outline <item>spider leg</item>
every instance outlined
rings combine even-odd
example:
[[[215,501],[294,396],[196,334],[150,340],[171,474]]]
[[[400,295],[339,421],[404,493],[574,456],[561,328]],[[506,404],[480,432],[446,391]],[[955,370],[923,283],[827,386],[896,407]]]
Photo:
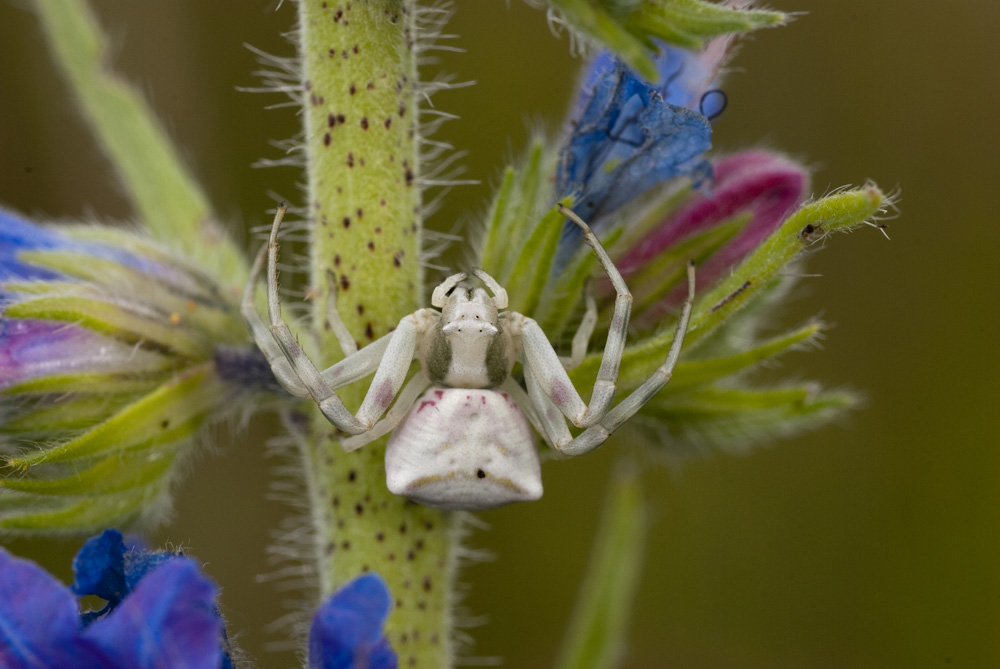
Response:
[[[597,424],[607,413],[614,399],[619,369],[624,349],[632,299],[624,280],[596,236],[586,223],[568,208],[560,205],[560,212],[580,227],[583,232],[585,241],[592,247],[616,291],[616,296],[612,320],[597,377],[589,403],[584,402],[572,384],[566,371],[545,334],[534,320],[513,312],[508,312],[510,321],[514,324],[513,334],[519,336],[524,368],[530,368],[536,379],[540,390],[575,426],[587,428]]]
[[[661,389],[668,383],[679,358],[684,339],[690,320],[695,291],[695,272],[693,263],[689,263],[687,268],[688,290],[673,340],[664,363],[655,370],[643,383],[612,409],[607,414],[599,423],[587,429],[574,439],[556,448],[566,455],[574,456],[586,453],[594,449],[606,440],[611,433],[634,415]]]
[[[333,388],[304,352],[281,315],[277,276],[278,234],[285,209],[279,206],[267,247],[267,303],[271,334],[302,386],[317,404],[325,417],[340,430],[352,434],[360,434],[371,429],[391,403],[406,377],[419,336],[418,323],[425,323],[427,318],[417,318],[421,312],[404,317],[388,341],[375,373],[374,380],[356,416],[351,413],[336,394]],[[367,354],[359,361],[362,351],[343,360],[342,370],[366,370],[371,366],[374,356]]]
[[[240,310],[244,321],[250,331],[256,345],[264,355],[276,379],[283,388],[293,395],[299,397],[307,397],[309,393],[298,378],[280,347],[271,335],[268,327],[258,313],[255,304],[256,287],[262,272],[268,246],[264,245],[256,257],[251,270],[249,279],[243,294]],[[283,214],[283,209],[279,209]]]
[[[598,319],[598,311],[593,297],[588,291],[585,295],[586,309],[572,341],[570,358],[563,357],[559,359],[567,372],[577,367],[585,357],[589,343]]]
[[[338,311],[337,302],[339,291],[335,274],[329,268],[326,273],[328,292],[326,311],[326,324],[334,334],[345,357],[352,355],[358,351],[357,343],[347,328]]]
[[[419,370],[406,384],[399,393],[393,406],[379,422],[375,424],[373,428],[367,432],[342,440],[341,445],[346,452],[351,452],[391,432],[406,415],[419,396],[423,393],[431,383],[424,370]]]

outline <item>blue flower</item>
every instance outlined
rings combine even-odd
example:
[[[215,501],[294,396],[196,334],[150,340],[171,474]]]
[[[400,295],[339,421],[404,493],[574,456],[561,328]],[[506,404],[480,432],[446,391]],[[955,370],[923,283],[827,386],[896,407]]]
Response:
[[[76,582],[70,590],[33,562],[15,557],[0,547],[0,666],[13,669],[74,667],[80,669],[135,669],[169,667],[217,669],[231,667],[222,621],[215,603],[217,588],[190,559],[177,554],[126,549],[120,533],[111,529],[87,542],[75,558]],[[107,599],[108,605],[100,611],[80,613],[75,595],[95,595]]]
[[[392,600],[386,584],[378,575],[370,573],[361,576],[348,583],[326,600],[314,616],[310,632],[309,647],[309,669],[396,669],[397,658],[384,635],[383,626],[391,608]]]
[[[696,186],[711,176],[711,164],[701,155],[711,147],[711,124],[701,112],[701,103],[715,70],[700,55],[673,48],[666,48],[658,62],[665,83],[659,86],[650,85],[609,52],[602,52],[594,58],[585,74],[581,95],[575,106],[577,118],[571,124],[571,130],[561,152],[557,178],[558,196],[575,195],[574,209],[586,220],[595,222],[658,185],[675,177],[689,177]]]

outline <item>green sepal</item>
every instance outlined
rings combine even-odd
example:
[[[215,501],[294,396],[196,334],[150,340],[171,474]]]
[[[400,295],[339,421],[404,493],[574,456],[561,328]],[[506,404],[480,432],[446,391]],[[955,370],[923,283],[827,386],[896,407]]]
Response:
[[[112,337],[126,343],[140,345],[146,349],[171,352],[193,359],[203,359],[212,355],[213,344],[193,331],[171,322],[171,314],[151,312],[142,313],[104,300],[70,296],[42,297],[17,302],[6,307],[3,315],[9,318],[34,319],[73,323]]]
[[[162,383],[163,375],[88,373],[84,372],[45,376],[25,381],[8,387],[0,391],[0,395],[35,394],[51,394],[74,393],[97,395],[120,393],[143,393],[152,391]]]
[[[702,339],[711,334],[722,323],[763,292],[773,289],[779,272],[812,244],[830,232],[851,230],[863,225],[880,211],[886,198],[875,185],[866,187],[835,194],[804,206],[791,216],[736,268],[706,293],[698,291],[691,323],[685,338],[684,350],[691,350]],[[625,349],[621,365],[621,376],[631,380],[663,362],[676,331],[673,325]],[[600,364],[601,351],[589,354],[571,376],[576,381],[591,377]]]
[[[73,394],[65,399],[60,397],[45,397],[43,401],[27,402],[23,406],[13,409],[12,416],[6,416],[0,428],[0,432],[11,434],[26,434],[36,440],[86,429],[105,421],[122,408],[136,399],[134,394],[127,392],[116,394],[101,393],[87,394]]]
[[[800,386],[766,389],[718,388],[706,387],[682,395],[656,395],[633,420],[635,427],[648,432],[653,439],[675,449],[693,445],[696,450],[703,445],[743,452],[753,443],[791,434],[828,421],[835,415],[856,405],[856,396],[847,392],[820,392],[813,383]]]
[[[538,231],[541,215],[551,202],[546,201],[549,191],[543,187],[554,173],[557,157],[554,152],[548,150],[543,141],[536,139],[531,144],[522,165],[516,169],[508,167],[490,209],[488,230],[478,258],[480,266],[510,292],[508,283],[517,279],[515,267],[519,264],[524,253],[535,254],[536,250],[528,246]]]
[[[643,494],[636,467],[631,463],[619,463],[612,477],[611,487],[605,499],[600,522],[596,532],[586,572],[581,582],[573,612],[556,667],[560,669],[609,669],[619,666],[625,645],[634,596],[639,582],[648,522],[643,501]]]
[[[566,326],[574,312],[580,311],[587,285],[590,279],[600,267],[598,258],[589,246],[584,244],[569,264],[544,292],[534,317],[541,319],[543,330],[549,334],[550,339],[557,340],[565,333]],[[614,243],[622,236],[624,229],[619,226],[605,236],[608,245]]]
[[[506,236],[504,226],[510,217],[513,206],[515,180],[517,173],[513,166],[507,166],[493,200],[486,220],[489,221],[486,235],[479,257],[479,266],[499,280],[506,264],[504,253],[508,248],[505,242]]]
[[[120,527],[130,524],[149,511],[150,505],[163,491],[162,486],[148,486],[113,495],[89,496],[74,502],[62,504],[51,510],[8,515],[0,518],[0,531],[27,532],[51,532],[68,531],[81,532],[96,531],[111,527]]]
[[[148,274],[120,263],[86,254],[67,251],[35,251],[19,253],[19,260],[51,269],[67,276],[75,276],[87,281],[87,285],[111,288],[103,294],[121,294],[124,299],[149,305],[170,318],[172,327],[182,326],[218,343],[238,343],[246,340],[246,330],[234,306],[221,299],[217,294],[203,289],[194,281],[187,281],[182,284],[172,281],[168,277]],[[205,276],[201,286],[213,286],[213,281]],[[56,282],[61,286],[78,285]]]
[[[632,309],[632,324],[641,324],[644,311],[659,302],[684,281],[686,276],[686,263],[691,260],[697,265],[703,262],[736,236],[750,219],[750,213],[732,218],[710,227],[700,233],[688,237],[675,244],[671,248],[643,266],[638,272],[628,277],[627,282],[634,299]],[[612,306],[607,306],[599,318],[599,323],[608,323],[611,319]]]
[[[7,460],[11,467],[26,467],[38,464],[101,456],[111,452],[144,449],[184,439],[192,434],[224,395],[225,387],[214,375],[212,364],[205,364],[187,371],[117,413],[114,417],[82,435],[64,444],[11,457]]]
[[[702,49],[708,39],[727,34],[737,34],[780,24],[787,19],[781,12],[732,8],[698,0],[644,0],[625,2],[618,0],[550,0],[550,4],[561,12],[567,23],[579,32],[590,37],[614,53],[649,81],[658,81],[660,76],[655,64],[656,39],[687,49]]]
[[[729,356],[698,360],[681,361],[676,366],[670,381],[658,394],[665,397],[684,392],[694,387],[707,384],[729,376],[741,373],[762,362],[794,349],[816,337],[823,327],[818,322],[810,324],[775,337],[753,347]],[[637,387],[662,361],[652,361],[649,370],[644,373],[639,369],[631,370],[621,385],[626,388]]]
[[[509,301],[509,309],[525,314],[532,314],[538,304],[542,292],[547,282],[558,242],[562,233],[564,218],[557,208],[553,208],[541,218],[523,246],[506,284]],[[572,198],[566,198],[562,204],[569,204]]]
[[[587,0],[550,0],[550,4],[561,12],[567,23],[577,31],[597,41],[605,48],[613,52],[646,79],[652,81],[657,81],[659,76],[650,47],[645,39],[632,33],[619,17],[612,16],[604,7],[604,3]]]
[[[809,247],[830,233],[856,229],[878,214],[885,203],[885,196],[875,185],[834,194],[802,206],[760,245],[730,274],[697,300],[686,340],[689,345],[710,333],[775,278],[782,269]]]
[[[125,454],[115,453],[101,460],[96,464],[84,470],[66,477],[55,479],[8,477],[0,480],[0,486],[16,491],[46,495],[70,496],[75,495],[98,495],[115,493],[152,484],[166,475],[176,458],[176,448]]]

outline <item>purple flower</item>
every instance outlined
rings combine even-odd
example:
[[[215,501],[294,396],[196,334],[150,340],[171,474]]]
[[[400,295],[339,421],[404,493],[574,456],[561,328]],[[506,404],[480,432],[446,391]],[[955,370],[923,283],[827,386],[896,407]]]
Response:
[[[383,628],[391,607],[392,600],[385,582],[376,574],[370,573],[361,576],[348,583],[326,600],[315,614],[310,631],[309,646],[309,669],[396,669],[397,657],[384,635]]]
[[[15,557],[0,547],[0,666],[15,669],[45,667],[73,667],[81,669],[132,669],[174,667],[213,669],[231,667],[223,625],[215,603],[217,588],[190,559],[177,554],[127,550],[119,532],[110,530],[88,541],[75,558],[76,584],[70,590],[34,563]],[[108,600],[102,611],[81,613],[75,595],[96,595]]]

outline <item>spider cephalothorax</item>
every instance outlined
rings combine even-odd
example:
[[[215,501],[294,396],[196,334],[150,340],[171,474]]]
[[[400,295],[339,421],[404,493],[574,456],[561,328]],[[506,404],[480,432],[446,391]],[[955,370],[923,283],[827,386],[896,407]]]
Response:
[[[533,427],[558,452],[574,456],[593,450],[666,384],[678,359],[694,296],[694,266],[688,267],[688,290],[674,340],[664,363],[642,384],[612,409],[632,298],[621,276],[588,225],[564,207],[562,213],[580,227],[588,244],[594,249],[617,294],[602,362],[590,401],[585,403],[566,374],[583,359],[597,316],[592,299],[573,341],[571,357],[560,358],[535,320],[507,310],[507,292],[487,273],[477,268],[471,272],[490,290],[465,283],[468,273],[453,274],[433,290],[431,305],[403,318],[393,332],[359,350],[340,318],[332,298],[328,318],[347,357],[328,369],[319,372],[300,347],[280,315],[276,269],[279,227],[284,213],[284,206],[278,210],[266,250],[269,326],[262,321],[253,304],[254,289],[264,266],[264,249],[258,256],[243,300],[242,313],[279,382],[293,395],[312,398],[329,421],[352,436],[341,443],[348,452],[392,431],[386,450],[387,486],[393,492],[430,506],[451,509],[487,509],[518,501],[538,499],[543,492]],[[374,378],[357,414],[350,414],[334,390],[373,373]],[[515,362],[522,363],[525,388],[510,375]],[[411,361],[416,358],[422,369],[406,382]],[[565,419],[584,430],[574,439]]]

